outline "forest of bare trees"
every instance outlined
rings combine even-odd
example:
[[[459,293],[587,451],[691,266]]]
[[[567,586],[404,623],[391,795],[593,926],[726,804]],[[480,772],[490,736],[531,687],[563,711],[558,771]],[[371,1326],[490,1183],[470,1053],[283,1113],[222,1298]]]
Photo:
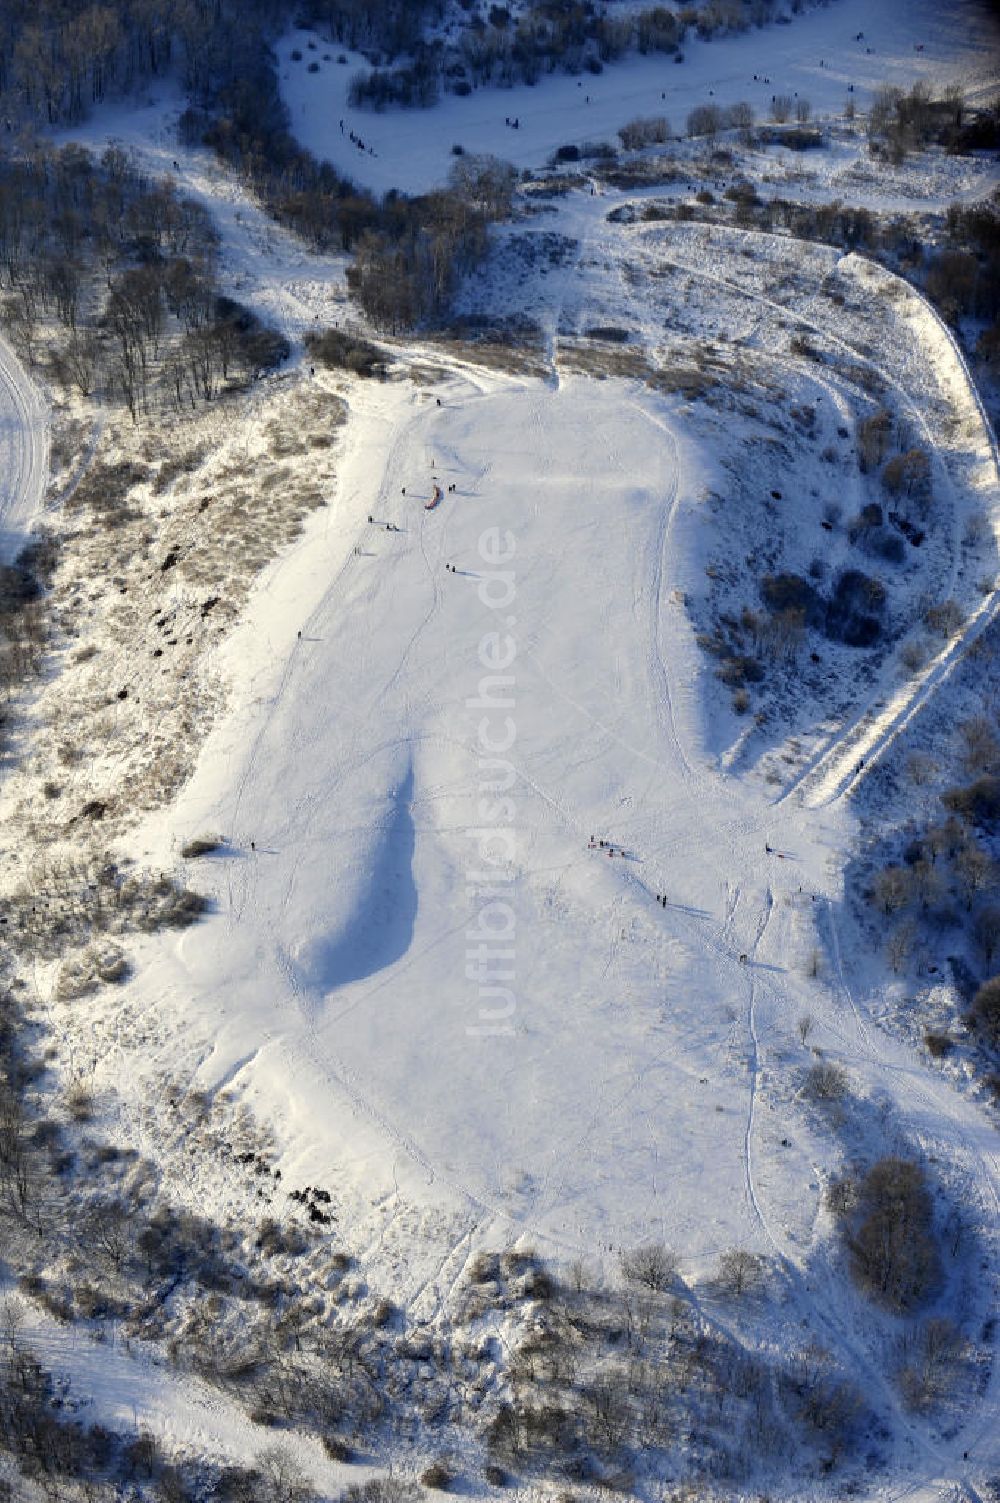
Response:
[[[38,147],[0,154],[0,316],[24,359],[42,365],[51,378],[83,395],[123,401],[134,417],[153,403],[171,402],[178,407],[214,397],[226,382],[243,382],[278,363],[288,354],[287,344],[248,310],[221,296],[216,280],[216,234],[204,209],[179,194],[171,183],[147,181],[119,148],[108,148],[98,161],[80,147]]]

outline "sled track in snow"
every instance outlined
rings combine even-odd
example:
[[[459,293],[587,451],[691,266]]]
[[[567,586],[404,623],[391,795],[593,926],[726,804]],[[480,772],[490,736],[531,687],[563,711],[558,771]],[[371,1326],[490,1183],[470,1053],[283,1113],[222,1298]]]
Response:
[[[0,562],[17,552],[34,517],[42,507],[48,464],[48,448],[44,404],[18,358],[4,339],[0,338]]]

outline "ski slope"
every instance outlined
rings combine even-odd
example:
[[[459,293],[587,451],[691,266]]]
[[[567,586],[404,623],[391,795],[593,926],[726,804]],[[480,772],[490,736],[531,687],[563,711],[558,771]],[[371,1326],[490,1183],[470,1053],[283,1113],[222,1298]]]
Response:
[[[373,1282],[387,1280],[419,1317],[438,1319],[472,1249],[528,1241],[558,1259],[615,1253],[652,1236],[670,1243],[696,1278],[734,1243],[775,1256],[790,1281],[792,1307],[895,1417],[899,1472],[952,1480],[997,1464],[996,1381],[960,1438],[944,1444],[907,1416],[880,1371],[880,1337],[837,1284],[826,1251],[820,1192],[832,1146],[796,1106],[795,1028],[804,1011],[816,1018],[815,1044],[846,1067],[862,1099],[889,1093],[897,1128],[949,1163],[978,1219],[996,1224],[1000,1178],[994,1136],[975,1108],[867,1022],[842,972],[811,978],[806,953],[818,934],[839,955],[834,919],[854,817],[842,800],[819,810],[772,802],[757,784],[722,773],[705,753],[697,649],[674,592],[689,586],[698,504],[710,463],[667,402],[634,385],[566,377],[552,385],[460,371],[429,391],[394,383],[362,389],[331,515],[266,582],[219,664],[233,682],[233,712],[214,734],[178,804],[143,830],[143,855],[165,861],[180,841],[207,830],[224,832],[230,849],[204,868],[218,913],[176,942],[148,944],[134,989],[143,1006],[176,1020],[196,1084],[226,1090],[276,1129],[285,1181],[323,1183],[349,1208],[350,1243]],[[476,949],[490,925],[503,927],[513,1005],[480,991]],[[484,662],[514,651],[509,684],[484,689]],[[483,698],[512,700],[486,714],[490,744],[511,741],[508,754],[482,754]],[[513,558],[498,572],[482,556],[497,550],[494,528]],[[483,864],[499,908],[483,920]],[[446,496],[432,513],[423,507],[436,477]],[[211,1196],[211,1165],[191,1188]]]
[[[47,412],[39,393],[9,344],[0,337],[0,562],[8,562],[23,545],[33,520],[41,506],[47,477]]]

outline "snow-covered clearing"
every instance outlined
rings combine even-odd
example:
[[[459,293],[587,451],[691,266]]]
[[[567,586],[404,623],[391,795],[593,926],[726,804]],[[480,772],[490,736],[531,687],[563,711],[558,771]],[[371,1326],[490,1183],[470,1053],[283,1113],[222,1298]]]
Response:
[[[818,116],[841,116],[851,83],[858,112],[866,110],[875,90],[885,82],[906,87],[921,78],[937,89],[960,82],[970,102],[992,99],[1000,82],[1000,31],[989,7],[974,0],[883,0],[837,0],[807,10],[792,23],[710,40],[685,42],[683,64],[668,56],[633,57],[607,66],[601,76],[553,74],[536,86],[476,89],[465,99],[446,93],[434,109],[378,112],[351,110],[347,97],[352,76],[370,67],[359,54],[346,53],[316,32],[292,31],[278,47],[280,74],[294,132],[304,145],[361,185],[382,193],[394,187],[407,192],[426,191],[445,180],[456,143],[467,152],[490,152],[523,168],[539,169],[561,145],[616,139],[618,129],[636,117],[665,115],[679,133],[691,108],[711,102],[724,106],[748,100],[761,120],[768,118],[773,94],[807,97]],[[364,151],[350,141],[351,130],[363,140]],[[506,118],[519,120],[516,131],[503,125]]]

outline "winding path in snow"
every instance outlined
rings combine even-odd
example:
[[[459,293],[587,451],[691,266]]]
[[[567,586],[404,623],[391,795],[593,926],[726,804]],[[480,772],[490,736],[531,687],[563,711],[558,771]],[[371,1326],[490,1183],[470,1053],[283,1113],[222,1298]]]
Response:
[[[0,336],[0,562],[9,562],[23,545],[27,531],[41,507],[47,475],[48,447],[46,408],[37,389],[9,344]]]

